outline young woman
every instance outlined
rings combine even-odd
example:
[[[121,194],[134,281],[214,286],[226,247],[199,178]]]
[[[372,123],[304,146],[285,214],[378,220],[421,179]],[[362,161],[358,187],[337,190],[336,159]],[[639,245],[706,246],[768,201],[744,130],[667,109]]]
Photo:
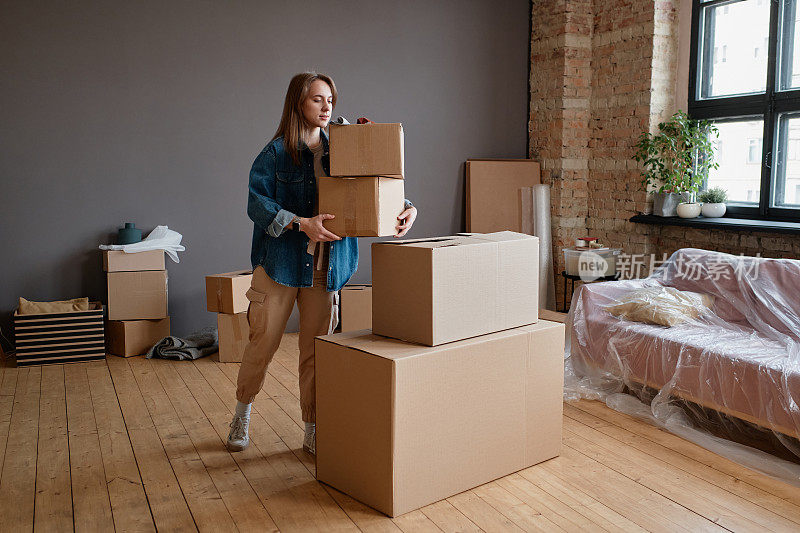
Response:
[[[315,405],[314,338],[331,332],[336,323],[334,312],[335,295],[356,271],[358,259],[357,240],[351,237],[341,238],[326,229],[322,223],[335,215],[318,212],[317,178],[328,175],[328,139],[325,131],[338,96],[335,85],[330,77],[312,72],[294,75],[289,84],[279,127],[272,140],[257,157],[250,172],[247,212],[254,223],[251,260],[254,269],[251,287],[247,292],[250,335],[240,368],[237,385],[237,403],[227,444],[231,451],[242,451],[249,443],[248,429],[251,403],[262,387],[268,366],[279,345],[295,301],[299,310],[299,376],[301,409],[305,427],[304,450],[315,454]],[[397,237],[405,235],[414,223],[418,211],[406,199],[405,210],[398,216]]]

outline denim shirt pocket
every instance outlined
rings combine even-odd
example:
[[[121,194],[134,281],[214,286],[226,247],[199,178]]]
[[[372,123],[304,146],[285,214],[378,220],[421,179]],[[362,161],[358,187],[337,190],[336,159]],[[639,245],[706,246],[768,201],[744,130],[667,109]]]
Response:
[[[276,170],[276,200],[281,207],[289,211],[296,212],[302,203],[303,195],[303,172],[299,169],[294,169],[290,170]]]

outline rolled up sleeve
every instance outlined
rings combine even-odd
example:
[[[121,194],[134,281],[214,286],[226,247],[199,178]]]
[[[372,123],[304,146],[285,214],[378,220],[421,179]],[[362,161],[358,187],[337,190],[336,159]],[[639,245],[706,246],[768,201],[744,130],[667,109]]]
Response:
[[[267,231],[268,234],[273,237],[278,237],[288,229],[287,227],[290,222],[295,216],[295,214],[282,208],[276,215],[272,223],[268,226]]]
[[[276,167],[274,149],[268,148],[259,154],[254,162],[250,173],[247,212],[250,219],[256,224],[265,230],[271,237],[278,237],[285,231],[285,227],[295,215],[290,212],[282,209],[275,199],[276,179]]]
[[[404,199],[404,208],[407,209],[410,207],[413,207],[413,203],[409,200],[408,199]]]

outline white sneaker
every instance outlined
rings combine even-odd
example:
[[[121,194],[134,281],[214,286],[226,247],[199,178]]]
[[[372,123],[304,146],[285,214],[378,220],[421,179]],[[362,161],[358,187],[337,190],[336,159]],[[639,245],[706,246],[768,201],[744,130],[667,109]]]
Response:
[[[306,427],[303,444],[303,450],[315,456],[315,424],[306,423]]]
[[[248,428],[249,426],[249,417],[234,415],[233,419],[230,425],[231,429],[228,436],[227,445],[228,450],[233,451],[243,451],[249,444]]]

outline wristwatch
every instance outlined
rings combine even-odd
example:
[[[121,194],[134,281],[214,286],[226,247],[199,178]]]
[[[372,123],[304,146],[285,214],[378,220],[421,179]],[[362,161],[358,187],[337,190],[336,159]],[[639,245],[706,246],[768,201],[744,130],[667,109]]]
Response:
[[[295,215],[291,222],[292,226],[292,230],[293,229],[297,231],[300,231],[300,217],[296,216]]]

